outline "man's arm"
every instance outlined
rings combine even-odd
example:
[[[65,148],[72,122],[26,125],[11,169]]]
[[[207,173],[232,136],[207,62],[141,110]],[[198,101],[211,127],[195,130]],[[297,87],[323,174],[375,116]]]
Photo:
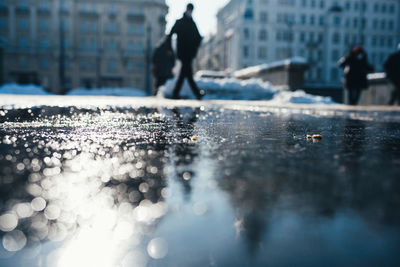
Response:
[[[176,34],[178,29],[178,21],[176,21],[171,30],[169,36],[168,34],[168,38],[172,38],[173,34]]]

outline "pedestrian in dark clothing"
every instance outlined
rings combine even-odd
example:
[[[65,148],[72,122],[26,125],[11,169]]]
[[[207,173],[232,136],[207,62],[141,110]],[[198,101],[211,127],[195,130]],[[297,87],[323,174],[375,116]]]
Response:
[[[165,84],[168,79],[173,78],[173,74],[172,71],[174,67],[175,63],[175,56],[172,48],[170,36],[166,36],[160,44],[156,48],[153,54],[153,60],[152,58],[153,67],[152,71],[156,79],[155,85],[155,89],[152,95],[156,95],[159,87]]]
[[[350,105],[357,105],[361,94],[361,91],[368,88],[367,74],[375,69],[368,63],[367,55],[364,49],[360,46],[354,47],[350,53],[341,59],[340,58],[339,64],[344,70],[344,88],[348,90],[349,96],[348,101]]]
[[[389,105],[393,105],[397,101],[398,105],[400,105],[400,44],[399,44],[397,52],[390,55],[386,62],[384,64],[385,71],[388,79],[392,82],[395,88],[394,89],[391,95],[391,98],[389,102]]]
[[[181,19],[177,20],[172,29],[169,35],[177,34],[177,55],[182,64],[181,70],[176,84],[173,93],[173,99],[179,99],[179,93],[183,84],[184,79],[187,78],[190,86],[197,99],[201,99],[204,95],[204,92],[199,90],[193,78],[192,62],[196,55],[201,42],[202,38],[199,32],[195,23],[192,18],[192,13],[194,8],[193,4],[188,4],[186,10],[186,11]]]

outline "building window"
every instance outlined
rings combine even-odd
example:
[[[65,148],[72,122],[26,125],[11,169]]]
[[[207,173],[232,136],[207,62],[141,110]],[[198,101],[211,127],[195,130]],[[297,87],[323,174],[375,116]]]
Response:
[[[267,40],[267,31],[265,29],[261,29],[259,33],[259,39],[260,41],[264,41]]]
[[[388,23],[388,29],[390,30],[394,30],[394,24],[393,20],[389,20]]]
[[[7,28],[7,18],[1,17],[0,20],[0,30],[6,30]]]
[[[19,18],[18,21],[18,29],[21,30],[25,31],[28,30],[29,25],[28,20],[29,19],[23,18]]]
[[[250,39],[250,32],[248,28],[245,28],[243,31],[245,41],[246,40]]]
[[[69,11],[68,3],[67,1],[63,1],[61,2],[60,11],[66,13]]]
[[[315,24],[315,17],[316,16],[312,15],[310,17],[310,24],[313,25]]]
[[[332,61],[335,62],[339,60],[340,54],[339,56],[339,51],[335,49],[336,50],[332,50]]]
[[[115,39],[111,39],[110,41],[109,39],[108,46],[108,50],[113,51],[117,50],[117,45]]]
[[[64,38],[63,43],[64,48],[69,49],[70,47],[70,42],[68,38]]]
[[[381,12],[384,13],[386,13],[386,8],[387,8],[386,4],[382,4],[381,8]]]
[[[268,17],[267,12],[263,11],[264,12],[260,12],[260,21],[264,23],[268,22]]]
[[[49,59],[47,58],[41,58],[40,61],[40,68],[46,70],[48,70],[50,67]]]
[[[301,24],[304,25],[307,23],[307,18],[305,14],[304,14],[302,15],[301,16]]]
[[[80,25],[80,30],[83,34],[84,33],[87,31],[87,25],[85,21],[82,21]]]
[[[87,44],[86,39],[81,39],[80,43],[79,48],[81,51],[86,51],[87,49]]]
[[[379,20],[375,19],[373,21],[373,29],[377,29],[378,27],[379,22],[377,21]]]
[[[359,19],[355,18],[353,20],[353,27],[356,28],[358,27],[358,20]]]
[[[334,19],[334,25],[336,26],[340,26],[341,24],[341,18],[339,16],[335,16]]]
[[[129,41],[127,46],[127,50],[131,52],[133,52],[135,47],[134,44],[134,42],[133,41]]]
[[[49,39],[45,37],[42,37],[40,40],[40,48],[46,50],[44,49],[49,49],[50,45],[49,44]]]
[[[28,48],[28,38],[24,36],[23,36],[19,38],[18,43],[19,48],[23,48],[24,49]]]
[[[340,42],[340,34],[336,32],[336,33],[333,34],[332,39],[334,44],[339,44]]]
[[[322,26],[325,24],[324,20],[324,16],[320,16],[319,19],[319,25]]]
[[[339,73],[338,68],[334,67],[331,69],[331,81],[334,82],[339,80]]]
[[[87,70],[87,60],[85,59],[81,59],[80,62],[80,69],[83,70]]]
[[[40,31],[48,31],[49,29],[49,23],[48,19],[40,19],[39,26]]]
[[[96,33],[97,31],[97,22],[91,22],[90,25],[90,30],[92,33]]]
[[[144,29],[144,25],[143,24],[139,24],[139,26],[138,24],[136,28],[137,30],[137,34],[140,35],[144,35],[144,31],[145,33]]]
[[[391,4],[389,10],[390,13],[393,14],[395,13],[395,5],[393,4]]]
[[[380,46],[383,47],[384,47],[386,42],[386,38],[383,36],[381,36],[380,41]]]
[[[144,46],[142,42],[139,42],[137,45],[137,49],[138,53],[142,54],[143,52],[144,54]]]
[[[266,59],[267,57],[267,48],[265,47],[259,47],[258,51],[258,55],[259,59]]]
[[[136,68],[138,72],[143,72],[144,68],[144,65],[142,61],[138,61],[136,64]]]
[[[253,20],[254,15],[253,14],[253,10],[251,8],[247,8],[245,11],[244,18],[246,20]]]
[[[305,42],[306,37],[305,32],[300,32],[300,38],[299,36],[300,42],[304,43],[302,42]]]
[[[394,45],[394,41],[392,37],[389,37],[387,41],[387,44],[389,48],[392,48]]]
[[[243,46],[243,56],[244,58],[248,58],[249,56],[249,47],[247,46]]]
[[[97,43],[95,39],[91,39],[89,44],[91,52],[92,51],[96,51],[97,49]]]
[[[128,60],[127,67],[128,72],[134,72],[134,62],[130,60],[129,62]]]
[[[116,22],[110,22],[107,26],[107,32],[110,33],[116,33],[117,31],[117,26]]]
[[[132,35],[135,34],[135,28],[133,23],[129,23],[128,26],[128,34]]]
[[[373,36],[371,40],[371,45],[374,47],[376,47],[377,43],[377,37],[375,36]]]
[[[61,22],[61,29],[65,32],[69,30],[69,25],[67,21],[63,20]]]
[[[380,26],[381,30],[385,30],[386,28],[386,22],[387,21],[383,20],[382,19],[381,24]]]

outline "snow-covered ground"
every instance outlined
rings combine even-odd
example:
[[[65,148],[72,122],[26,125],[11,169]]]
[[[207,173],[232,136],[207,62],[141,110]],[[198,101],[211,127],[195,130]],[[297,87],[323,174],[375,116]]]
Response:
[[[215,79],[204,79],[197,79],[197,84],[199,88],[205,91],[206,95],[203,99],[236,100],[268,100],[278,104],[294,103],[301,104],[337,104],[329,97],[324,97],[307,94],[304,91],[300,90],[294,92],[286,91],[281,91],[275,88],[268,82],[264,82],[259,79],[240,80],[235,78]],[[171,97],[176,80],[172,79],[159,89],[158,97]],[[195,98],[186,80],[180,92],[180,97],[187,99],[193,99]]]
[[[132,88],[109,88],[93,89],[77,88],[79,89],[74,89],[68,92],[67,95],[86,96],[115,96],[138,97],[143,97],[147,94],[141,90]],[[13,83],[9,83],[11,84],[6,84],[0,87],[0,94],[7,94],[30,95],[53,95],[53,93],[48,92],[41,87],[36,85],[21,85]]]
[[[280,91],[267,82],[258,79],[240,80],[235,78],[215,79],[199,78],[197,81],[198,86],[207,93],[203,100],[265,100],[273,102],[275,104],[286,104],[290,103],[305,104],[336,104],[331,98],[311,95],[307,94],[303,91],[290,92],[286,91]],[[127,88],[102,88],[100,89],[75,89],[70,91],[67,95],[84,96],[110,96],[133,97],[143,97],[147,95],[141,89]],[[51,95],[52,93],[47,92],[41,86],[30,85],[6,84],[0,87],[0,94]],[[159,89],[158,98],[171,97],[176,80],[172,79]],[[186,80],[180,94],[181,97],[187,99],[194,99],[194,96]]]

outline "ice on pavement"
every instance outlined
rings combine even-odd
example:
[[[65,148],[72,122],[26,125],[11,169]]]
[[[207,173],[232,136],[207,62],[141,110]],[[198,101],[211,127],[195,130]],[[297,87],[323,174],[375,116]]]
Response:
[[[316,96],[308,94],[301,90],[293,92],[279,90],[267,82],[257,79],[240,80],[235,78],[213,79],[205,78],[201,78],[196,80],[199,87],[207,93],[203,100],[209,99],[226,100],[264,100],[273,102],[275,104],[285,104],[289,103],[304,104],[336,104],[331,98]],[[133,97],[143,97],[147,95],[143,90],[132,88],[115,88],[85,89],[74,89],[68,92],[67,95],[84,96],[110,96]],[[13,83],[0,86],[0,94],[50,95],[52,94],[43,89],[42,87],[34,85],[20,85]],[[175,85],[176,79],[172,79],[167,82],[165,86],[160,87],[158,97],[171,97],[173,89]],[[187,99],[193,99],[195,98],[186,80],[180,94],[181,97]]]

